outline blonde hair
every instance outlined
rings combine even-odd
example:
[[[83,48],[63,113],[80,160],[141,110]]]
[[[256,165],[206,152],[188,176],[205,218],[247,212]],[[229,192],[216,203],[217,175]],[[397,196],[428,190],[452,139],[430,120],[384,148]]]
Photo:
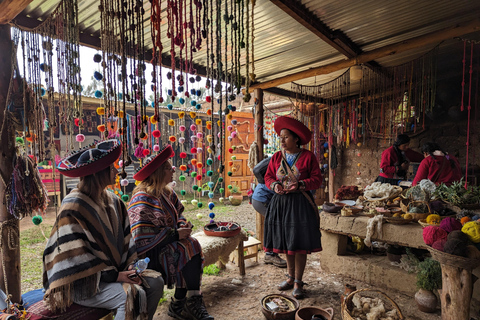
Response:
[[[173,191],[168,185],[169,181],[166,181],[166,175],[163,173],[167,165],[171,166],[171,162],[168,160],[161,165],[149,176],[138,185],[134,189],[132,194],[136,194],[138,192],[144,192],[154,196],[158,198],[163,194],[168,197]]]
[[[80,181],[77,186],[78,190],[93,199],[97,203],[101,203],[107,199],[106,188],[110,183],[111,166],[108,167],[96,173],[82,177],[80,177]]]

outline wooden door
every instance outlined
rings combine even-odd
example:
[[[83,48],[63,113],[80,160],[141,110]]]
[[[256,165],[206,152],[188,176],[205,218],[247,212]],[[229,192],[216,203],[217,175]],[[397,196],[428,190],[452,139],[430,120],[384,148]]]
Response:
[[[247,193],[251,186],[253,174],[248,166],[248,158],[251,144],[255,141],[254,120],[252,113],[242,112],[232,112],[232,120],[228,120],[226,121],[225,136],[225,162],[226,172],[232,171],[232,176],[225,175],[225,185],[237,185],[240,189],[243,196],[247,196]],[[234,131],[237,133],[236,137],[231,139],[230,142],[228,138]],[[230,190],[225,187],[225,193],[227,197],[230,195]],[[232,124],[233,119],[236,120],[236,125]],[[236,156],[236,160],[232,160],[232,156]],[[227,130],[231,125],[232,131]],[[232,154],[228,151],[233,148]]]

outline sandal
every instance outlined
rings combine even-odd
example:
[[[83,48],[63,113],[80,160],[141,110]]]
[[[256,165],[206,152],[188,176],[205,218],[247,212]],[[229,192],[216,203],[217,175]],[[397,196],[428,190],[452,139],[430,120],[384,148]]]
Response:
[[[292,284],[290,284],[287,279],[286,281],[284,281],[278,285],[278,289],[282,291],[292,289],[294,286],[293,282]],[[287,274],[285,275],[290,279],[295,281],[294,277],[291,276]]]
[[[293,297],[297,299],[303,299],[305,296],[305,292],[303,288],[304,285],[308,285],[307,284],[300,280],[295,279],[294,282],[295,283],[297,283],[300,287],[294,289],[292,293]]]

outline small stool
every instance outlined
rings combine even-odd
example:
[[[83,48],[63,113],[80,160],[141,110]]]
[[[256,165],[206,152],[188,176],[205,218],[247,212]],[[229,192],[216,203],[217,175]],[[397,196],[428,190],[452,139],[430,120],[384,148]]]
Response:
[[[244,251],[243,260],[255,257],[255,261],[258,262],[258,249],[259,251],[258,245],[261,245],[261,241],[255,238],[249,236],[247,241],[243,241],[243,249]],[[237,257],[238,251],[238,246],[233,253],[231,255],[231,261],[235,263],[235,258]]]

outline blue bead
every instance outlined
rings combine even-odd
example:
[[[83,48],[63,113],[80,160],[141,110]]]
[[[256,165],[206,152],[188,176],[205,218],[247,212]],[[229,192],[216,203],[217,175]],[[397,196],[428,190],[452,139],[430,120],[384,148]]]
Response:
[[[196,92],[196,90],[195,89],[191,89],[190,92],[193,96]]]
[[[100,81],[101,80],[103,79],[103,76],[100,72],[96,71],[94,73],[94,77],[95,79]]]
[[[167,107],[169,110],[173,110],[173,105],[172,104],[168,104]]]
[[[179,86],[178,89],[179,92],[183,92],[184,91],[184,87],[183,86]]]
[[[180,104],[184,104],[185,103],[185,99],[183,98],[179,98],[179,102]]]
[[[212,210],[215,206],[213,202],[210,202],[208,205],[209,209]]]
[[[213,219],[215,218],[215,215],[212,211],[209,215],[210,218]]]
[[[198,110],[202,109],[201,108],[201,105],[199,104],[198,104],[194,107]]]
[[[191,106],[195,106],[196,105],[196,101],[194,100],[193,100],[190,102]]]
[[[153,100],[151,103],[151,107],[155,107],[155,102]]]
[[[167,92],[168,95],[171,96],[172,96],[172,92],[173,93],[171,89],[168,89]]]
[[[102,98],[103,96],[103,92],[99,90],[96,90],[95,93],[95,97],[98,98]]]
[[[209,192],[208,195],[208,196],[211,200],[214,196],[214,193],[213,192]]]
[[[118,93],[118,98],[119,100],[123,100],[123,93]]]
[[[214,186],[214,182],[211,181],[207,183],[207,184],[211,190]]]
[[[201,90],[197,90],[196,93],[197,96],[201,96],[202,94]]]
[[[328,142],[325,142],[323,146],[325,147],[323,148],[328,148]]]

